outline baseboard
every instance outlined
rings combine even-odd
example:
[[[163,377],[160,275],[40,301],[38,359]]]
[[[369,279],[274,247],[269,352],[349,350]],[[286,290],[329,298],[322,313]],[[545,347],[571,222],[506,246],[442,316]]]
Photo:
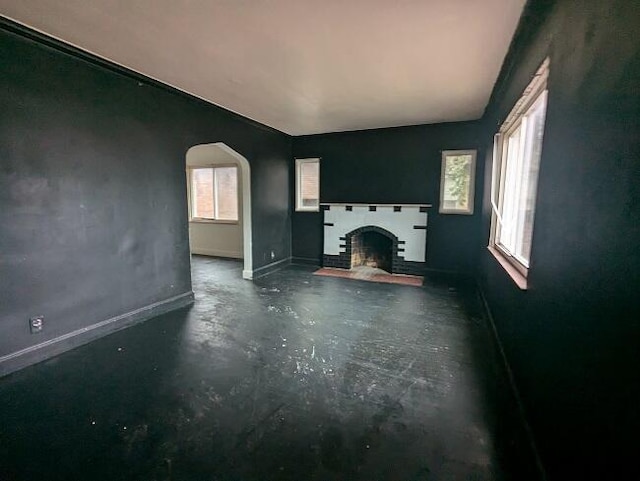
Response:
[[[252,277],[254,280],[263,277],[272,273],[287,266],[291,264],[291,259],[292,258],[288,257],[253,270]]]
[[[0,357],[0,377],[48,359],[112,333],[165,313],[188,305],[194,302],[194,293],[190,291],[180,295],[166,299],[126,313],[71,332],[58,337],[4,356]]]
[[[294,264],[310,265],[319,267],[321,266],[321,262],[319,258],[314,258],[296,257],[292,257],[291,259],[291,263]]]
[[[428,267],[424,269],[423,274],[424,277],[436,280],[442,280],[450,282],[468,282],[475,285],[475,277],[469,274],[457,270],[434,268]]]
[[[497,345],[501,360],[503,364],[512,393],[518,407],[519,415],[528,439],[540,476],[541,481],[547,481],[546,472],[542,463],[532,430],[527,418],[523,402],[516,384],[512,369],[507,358],[499,335],[496,327],[494,318],[491,311],[480,282],[476,284],[482,306],[485,316],[489,323],[494,341]]]
[[[426,267],[422,270],[426,274],[431,274],[429,273],[440,275],[445,275],[454,277],[458,277],[461,275],[459,271],[450,269],[444,269],[438,268]]]
[[[243,253],[241,252],[220,250],[220,249],[193,248],[191,250],[192,254],[208,256],[228,258],[241,259],[243,258]]]

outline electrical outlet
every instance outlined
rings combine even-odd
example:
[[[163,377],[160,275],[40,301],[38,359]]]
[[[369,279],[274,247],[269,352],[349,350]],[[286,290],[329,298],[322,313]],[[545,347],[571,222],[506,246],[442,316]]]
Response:
[[[31,334],[35,334],[40,332],[43,330],[44,324],[44,316],[35,316],[31,318],[30,317],[29,322],[30,330]]]

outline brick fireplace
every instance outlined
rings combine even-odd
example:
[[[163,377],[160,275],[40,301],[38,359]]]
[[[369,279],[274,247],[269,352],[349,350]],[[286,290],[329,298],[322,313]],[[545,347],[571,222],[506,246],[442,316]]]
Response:
[[[321,204],[324,215],[324,238],[323,267],[334,267],[348,269],[360,266],[376,267],[393,274],[403,274],[422,275],[426,266],[426,250],[427,216],[428,205],[344,204]]]

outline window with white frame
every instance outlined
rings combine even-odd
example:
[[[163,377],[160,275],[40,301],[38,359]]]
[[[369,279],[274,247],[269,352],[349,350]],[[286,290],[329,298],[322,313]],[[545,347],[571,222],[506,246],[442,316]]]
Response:
[[[320,158],[309,158],[307,159],[296,159],[296,211],[319,211],[320,178]]]
[[[538,177],[542,147],[547,99],[548,58],[543,63],[501,127],[494,140],[494,155],[491,200],[493,212],[490,245],[525,277],[527,276],[530,260]]]
[[[238,170],[236,166],[214,166],[210,167],[193,167],[188,170],[190,182],[190,220],[217,221],[238,221]]]
[[[441,179],[440,194],[440,203],[439,212],[445,214],[464,214],[469,215],[473,214],[474,206],[474,182],[475,174],[476,154],[476,150],[459,150],[455,151],[442,151],[442,158]]]

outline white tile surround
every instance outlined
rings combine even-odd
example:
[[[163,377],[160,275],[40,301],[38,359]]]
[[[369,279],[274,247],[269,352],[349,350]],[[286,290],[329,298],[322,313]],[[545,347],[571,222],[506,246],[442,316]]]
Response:
[[[367,226],[376,226],[390,232],[403,242],[402,246],[404,250],[399,256],[403,257],[405,261],[418,262],[425,262],[426,258],[427,214],[426,210],[431,205],[423,204],[400,205],[386,204],[322,204],[324,211],[324,254],[334,256],[342,254],[346,252],[344,237],[356,229]],[[347,210],[349,205],[352,210]],[[371,207],[376,208],[372,212]]]

